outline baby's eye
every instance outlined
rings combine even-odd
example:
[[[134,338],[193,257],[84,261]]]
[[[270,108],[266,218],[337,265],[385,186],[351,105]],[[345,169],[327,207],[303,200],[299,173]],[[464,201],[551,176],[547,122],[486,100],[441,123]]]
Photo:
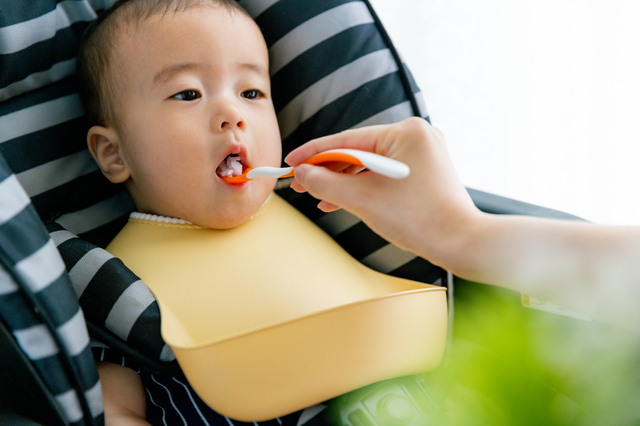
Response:
[[[241,96],[248,99],[258,99],[264,97],[264,93],[259,90],[255,89],[250,89],[252,90],[247,90],[241,93]]]
[[[172,96],[172,98],[185,101],[192,101],[202,97],[202,95],[196,90],[192,89],[188,89],[180,92]]]

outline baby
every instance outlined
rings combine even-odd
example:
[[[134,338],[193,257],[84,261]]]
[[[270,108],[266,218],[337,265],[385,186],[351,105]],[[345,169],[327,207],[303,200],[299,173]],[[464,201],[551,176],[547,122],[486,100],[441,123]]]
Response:
[[[142,1],[114,4],[115,11],[98,26],[85,43],[78,68],[83,101],[93,126],[87,136],[89,148],[105,176],[114,183],[124,183],[140,212],[180,218],[209,228],[222,229],[234,227],[244,222],[262,205],[274,188],[275,179],[259,179],[248,185],[228,185],[215,175],[228,156],[237,156],[243,167],[280,166],[281,144],[278,126],[271,98],[266,44],[256,24],[234,1]]]
[[[266,44],[255,22],[232,0],[131,0],[117,3],[99,19],[83,41],[78,60],[78,73],[83,103],[92,126],[87,133],[88,147],[104,175],[113,183],[124,183],[139,211],[108,248],[144,280],[158,298],[163,316],[163,330],[175,326],[178,337],[193,338],[181,329],[187,322],[172,309],[163,311],[163,304],[180,291],[193,324],[188,330],[203,329],[205,333],[226,327],[220,335],[236,335],[264,324],[282,323],[309,313],[329,310],[356,301],[380,299],[390,290],[415,294],[433,290],[433,309],[418,309],[436,317],[416,320],[433,328],[433,342],[423,337],[419,345],[435,348],[430,357],[417,357],[411,368],[392,366],[383,374],[368,376],[378,380],[416,372],[437,366],[443,350],[446,325],[446,304],[442,288],[424,285],[376,273],[365,268],[341,250],[337,252],[324,240],[334,242],[315,227],[310,231],[308,221],[296,228],[298,219],[287,212],[283,201],[271,196],[276,179],[262,177],[243,184],[229,184],[221,178],[241,174],[244,168],[281,165],[281,140],[271,96]],[[145,401],[138,375],[117,366],[100,364],[100,368],[107,424],[141,424],[145,418]],[[267,267],[277,281],[289,283],[281,305],[269,302],[271,287],[261,283]],[[270,250],[281,254],[277,265],[260,246],[252,255],[245,243],[258,230],[263,241],[269,241]],[[243,258],[260,262],[235,269],[222,259],[233,245],[240,246]],[[310,378],[319,388],[328,388],[336,382],[331,375],[318,373],[319,377]],[[314,239],[312,253],[300,255],[300,240]],[[350,389],[338,388],[327,389],[327,399]],[[212,259],[224,264],[212,277]],[[245,316],[242,312],[250,302],[258,307]],[[197,369],[191,374],[182,366],[190,381],[200,375]],[[233,276],[225,281],[223,269],[233,271]],[[212,285],[212,279],[234,285]],[[241,226],[259,214],[260,220],[251,220],[251,226]],[[218,293],[203,297],[213,286]],[[308,274],[311,267],[323,273]],[[280,388],[296,389],[280,382]],[[395,365],[395,353],[389,352],[392,361]],[[276,249],[279,244],[290,251]]]
[[[225,183],[215,174],[238,175],[241,169],[224,166],[230,161],[248,167],[281,165],[281,143],[276,116],[271,99],[267,48],[258,26],[234,0],[171,1],[135,0],[118,2],[103,14],[86,35],[78,59],[78,73],[81,96],[89,119],[92,124],[87,136],[88,146],[104,175],[113,183],[124,183],[140,212],[176,217],[211,228],[232,228],[244,222],[268,199],[275,185],[275,179],[261,178],[248,184],[234,185]],[[145,399],[137,374],[112,364],[99,366],[107,424],[145,424]]]

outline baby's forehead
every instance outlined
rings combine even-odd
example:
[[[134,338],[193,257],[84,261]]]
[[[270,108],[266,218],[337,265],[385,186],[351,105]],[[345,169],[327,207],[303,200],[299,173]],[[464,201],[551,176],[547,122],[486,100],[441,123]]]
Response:
[[[121,21],[117,37],[113,42],[110,57],[112,64],[109,68],[109,77],[113,84],[115,98],[121,98],[124,94],[121,89],[130,89],[130,85],[137,77],[157,72],[156,68],[169,62],[188,62],[198,58],[186,53],[192,51],[188,46],[177,55],[173,36],[186,26],[191,38],[183,38],[178,44],[184,46],[186,41],[201,44],[209,41],[214,44],[216,39],[233,36],[235,30],[229,31],[221,27],[230,25],[238,31],[237,37],[243,41],[234,43],[234,51],[250,58],[249,64],[257,64],[262,74],[269,80],[268,65],[268,53],[262,33],[254,20],[244,13],[218,5],[206,4],[164,13],[156,13],[144,16],[134,20],[130,17],[120,17]],[[225,25],[217,24],[214,16],[210,23],[208,17],[204,20],[208,38],[193,36],[193,31],[198,31],[201,25],[186,25],[194,16],[201,17],[200,10],[206,8],[207,14],[224,15]],[[141,63],[143,57],[150,58],[150,62]],[[180,60],[173,61],[178,55]],[[124,93],[133,94],[128,90]]]
[[[162,41],[153,35],[160,34],[185,23],[181,21],[185,14],[191,13],[206,7],[213,13],[227,14],[231,13],[226,8],[209,4],[198,4],[187,8],[170,11],[149,11],[143,14],[138,11],[134,13],[125,9],[111,18],[115,21],[110,24],[111,28],[109,32],[112,38],[110,43],[110,51],[109,55],[112,62],[116,67],[126,65],[136,59],[136,52],[141,48],[145,50],[153,50],[156,46],[161,47]],[[210,30],[216,31],[215,25],[211,25]]]
[[[234,18],[244,18],[256,25],[254,20],[243,9],[238,6],[238,9],[232,8],[213,2],[203,2],[188,4],[179,8],[180,1],[174,9],[151,10],[141,11],[142,10],[132,11],[124,10],[115,16],[115,26],[125,29],[132,30],[128,35],[135,35],[136,31],[153,28],[159,24],[168,26],[181,24],[181,19],[186,15],[193,13],[197,13],[201,10],[207,10],[208,13],[214,13],[218,15],[223,15]],[[212,23],[210,29],[216,29],[216,25]]]
[[[206,9],[208,13],[213,13],[217,15],[223,15],[229,18],[231,22],[243,21],[243,23],[253,26],[257,31],[258,36],[253,40],[257,43],[264,43],[261,31],[255,22],[246,12],[229,8],[219,4],[204,2],[171,11],[155,11],[148,13],[129,16],[123,13],[121,17],[115,16],[120,21],[115,23],[116,31],[112,32],[114,39],[112,45],[112,53],[118,54],[127,52],[129,46],[141,47],[148,49],[162,45],[162,41],[155,36],[185,25],[184,19],[187,14],[198,13],[198,10]],[[226,35],[225,30],[221,28],[213,20],[207,29],[214,37]],[[119,59],[127,59],[125,55]]]

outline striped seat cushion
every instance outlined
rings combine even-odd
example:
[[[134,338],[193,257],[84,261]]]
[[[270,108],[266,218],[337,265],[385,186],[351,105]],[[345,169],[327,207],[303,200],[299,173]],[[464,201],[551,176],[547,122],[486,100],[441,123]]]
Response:
[[[86,148],[86,126],[83,119],[84,114],[74,82],[75,59],[80,39],[86,27],[97,15],[96,9],[108,7],[115,0],[95,1],[65,1],[40,0],[31,2],[3,2],[0,12],[0,150],[30,197],[41,218],[45,220],[55,218],[65,227],[93,242],[103,245],[120,229],[133,205],[123,188],[111,184],[102,176]]]
[[[0,155],[0,320],[10,330],[18,344],[30,361],[67,422],[72,425],[96,425],[104,423],[100,384],[89,346],[89,339],[83,315],[74,295],[64,264],[53,242],[48,236],[26,194],[15,176]]]
[[[27,2],[13,2],[0,10],[0,107],[0,150],[31,198],[41,218],[47,222],[56,221],[49,230],[64,258],[91,330],[119,339],[149,361],[172,360],[157,334],[157,305],[134,274],[101,250],[121,228],[134,204],[121,186],[110,184],[99,172],[86,149],[83,115],[69,65],[74,61],[70,46],[76,46],[82,30],[103,9],[114,0],[69,0],[56,2],[39,0],[33,5]],[[428,117],[418,88],[398,55],[368,2],[355,0],[239,0],[263,31],[270,53],[273,100],[281,129],[284,154],[310,139],[360,126],[395,122],[411,116]],[[285,188],[279,191],[284,198],[323,228],[357,259],[379,271],[428,283],[443,281],[444,272],[426,261],[389,244],[355,217],[343,211],[326,214],[316,208],[316,200]],[[131,313],[123,322],[113,321],[126,306],[133,306]],[[151,327],[149,333],[138,332],[143,325]],[[17,69],[4,72],[6,65]]]

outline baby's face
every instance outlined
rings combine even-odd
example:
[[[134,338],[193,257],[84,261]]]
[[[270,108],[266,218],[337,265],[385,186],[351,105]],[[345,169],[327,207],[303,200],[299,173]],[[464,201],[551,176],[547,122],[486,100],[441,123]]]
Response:
[[[244,184],[228,184],[215,172],[229,155],[238,155],[244,167],[279,166],[281,159],[281,140],[271,98],[267,48],[256,23],[240,13],[231,13],[224,8],[194,7],[187,10],[149,18],[129,37],[120,39],[113,58],[115,66],[122,74],[114,77],[120,81],[116,88],[121,156],[131,174],[126,184],[139,210],[143,212],[181,218],[206,227],[223,229],[236,226],[246,221],[265,201],[275,185],[275,178],[258,178]]]

